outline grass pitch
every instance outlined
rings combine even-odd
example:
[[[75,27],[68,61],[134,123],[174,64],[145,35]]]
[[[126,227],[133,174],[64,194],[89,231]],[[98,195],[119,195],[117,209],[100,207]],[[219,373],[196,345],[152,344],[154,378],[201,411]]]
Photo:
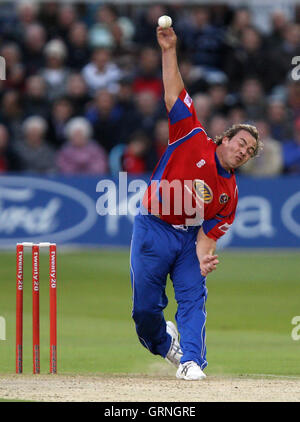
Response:
[[[210,275],[207,280],[208,293],[207,310],[207,353],[208,365],[206,373],[216,375],[276,375],[300,376],[299,354],[300,342],[292,339],[292,318],[300,314],[300,251],[290,252],[219,252],[220,263],[217,271]],[[65,374],[120,373],[151,373],[154,364],[165,362],[159,357],[153,356],[138,343],[131,315],[131,292],[129,272],[129,251],[117,251],[94,250],[73,252],[58,251],[58,372]],[[6,319],[6,341],[0,341],[0,374],[15,372],[15,253],[1,252],[0,257],[0,315]],[[40,265],[41,290],[40,294],[41,324],[41,373],[49,373],[49,309],[48,254],[41,253]],[[24,373],[30,374],[32,370],[31,293],[31,256],[28,251],[25,256],[24,293]],[[167,288],[169,304],[165,312],[166,318],[174,320],[176,309],[172,284],[169,280]]]

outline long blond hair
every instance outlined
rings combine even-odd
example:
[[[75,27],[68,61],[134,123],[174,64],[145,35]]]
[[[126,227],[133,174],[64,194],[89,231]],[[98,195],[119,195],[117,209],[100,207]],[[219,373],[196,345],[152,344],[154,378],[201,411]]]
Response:
[[[230,139],[238,133],[239,131],[244,130],[250,133],[256,141],[256,146],[253,155],[253,157],[257,156],[262,149],[263,149],[263,143],[259,140],[259,136],[257,128],[255,126],[248,124],[235,124],[232,126],[220,135],[216,136],[214,141],[217,145],[221,144],[224,137],[228,137]]]

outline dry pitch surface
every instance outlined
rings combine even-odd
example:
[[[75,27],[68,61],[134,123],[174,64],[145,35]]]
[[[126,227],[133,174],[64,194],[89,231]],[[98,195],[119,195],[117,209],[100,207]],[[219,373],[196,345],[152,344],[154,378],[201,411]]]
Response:
[[[261,376],[253,377],[228,377],[210,376],[202,381],[187,381],[179,380],[169,375],[150,375],[137,374],[135,375],[95,375],[91,376],[75,375],[40,375],[36,376],[30,375],[6,375],[0,376],[0,397],[7,400],[14,399],[54,402],[153,402],[209,402],[268,401],[300,401],[300,378],[292,377],[265,377]]]

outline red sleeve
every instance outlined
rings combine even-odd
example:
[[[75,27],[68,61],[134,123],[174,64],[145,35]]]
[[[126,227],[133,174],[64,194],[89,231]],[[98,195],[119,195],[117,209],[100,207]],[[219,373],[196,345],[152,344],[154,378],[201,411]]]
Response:
[[[190,133],[195,129],[200,129],[204,130],[197,117],[193,102],[191,98],[185,89],[183,89],[180,94],[178,98],[172,108],[168,113],[169,127],[169,144],[170,144],[181,139]]]

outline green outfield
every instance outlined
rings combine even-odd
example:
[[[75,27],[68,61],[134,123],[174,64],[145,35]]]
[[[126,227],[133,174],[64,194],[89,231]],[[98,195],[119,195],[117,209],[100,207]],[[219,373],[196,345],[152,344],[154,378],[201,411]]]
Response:
[[[300,376],[300,342],[291,339],[292,326],[291,319],[300,314],[300,252],[291,252],[242,252],[221,252],[218,271],[208,277],[207,284],[208,289],[207,356],[209,364],[206,373],[211,374],[267,374]],[[167,364],[160,358],[152,355],[138,343],[131,317],[131,291],[129,273],[129,251],[116,251],[93,250],[73,252],[59,251],[58,260],[58,373],[151,373],[156,363]],[[15,369],[15,253],[1,252],[0,257],[0,315],[6,319],[6,341],[0,341],[0,374],[13,373]],[[49,304],[47,267],[48,255],[41,253],[41,373],[47,373],[49,369]],[[31,258],[28,252],[25,257],[24,325],[24,373],[32,373],[31,331],[31,288],[30,284]],[[169,280],[167,290],[169,303],[165,318],[174,320],[176,306],[171,282]]]

